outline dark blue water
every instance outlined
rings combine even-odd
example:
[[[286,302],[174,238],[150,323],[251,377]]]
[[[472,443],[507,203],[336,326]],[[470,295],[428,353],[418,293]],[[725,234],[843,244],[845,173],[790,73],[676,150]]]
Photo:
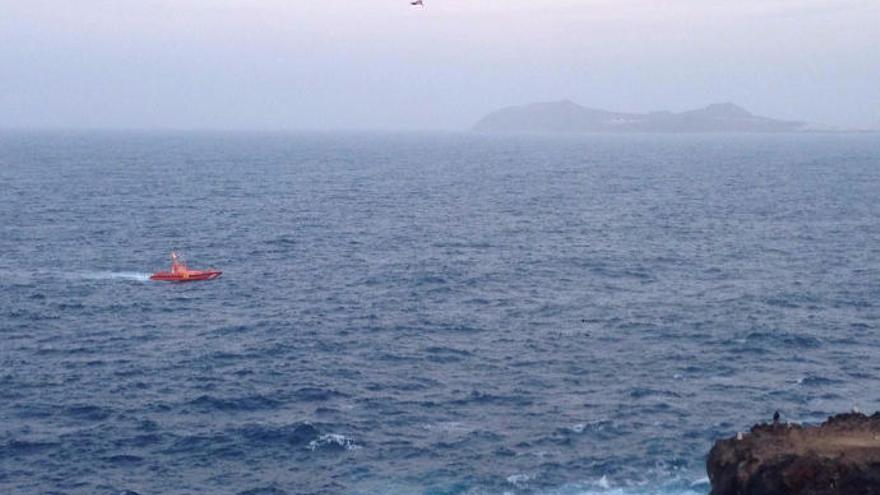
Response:
[[[856,405],[867,411],[880,408],[880,136],[867,135],[495,137],[464,135],[330,135],[6,133],[0,136],[0,493],[139,494],[453,494],[706,493],[704,458],[713,441],[770,417],[777,408],[787,420],[814,421]],[[183,250],[192,266],[224,269],[219,281],[183,285],[147,282],[147,273],[167,266],[170,249]]]

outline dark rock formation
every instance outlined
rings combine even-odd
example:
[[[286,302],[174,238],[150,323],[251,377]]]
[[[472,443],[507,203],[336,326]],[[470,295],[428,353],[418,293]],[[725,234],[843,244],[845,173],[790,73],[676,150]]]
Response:
[[[712,486],[710,495],[845,495],[852,494],[867,495],[880,494],[880,412],[871,417],[856,413],[833,416],[821,425],[808,427],[780,423],[756,425],[747,433],[717,442],[710,452],[707,462],[707,469]]]
[[[713,104],[701,109],[678,113],[664,111],[644,114],[612,112],[584,107],[567,100],[557,102],[539,103],[502,109],[487,115],[474,126],[474,130],[481,132],[501,132],[568,133],[600,132],[777,132],[806,130],[806,123],[786,121],[756,116],[742,108],[730,103]]]

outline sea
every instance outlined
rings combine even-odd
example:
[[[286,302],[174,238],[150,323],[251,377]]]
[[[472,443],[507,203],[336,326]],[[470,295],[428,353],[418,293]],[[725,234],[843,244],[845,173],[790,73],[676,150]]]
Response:
[[[880,405],[880,134],[486,135],[467,133],[330,133],[4,131],[0,133],[0,494],[183,495],[277,495],[702,495],[710,489],[704,461],[713,443],[781,413],[782,421],[814,423],[854,407],[873,413]],[[191,267],[223,270],[216,281],[181,284],[149,281],[151,272],[168,268],[172,249],[183,253]]]

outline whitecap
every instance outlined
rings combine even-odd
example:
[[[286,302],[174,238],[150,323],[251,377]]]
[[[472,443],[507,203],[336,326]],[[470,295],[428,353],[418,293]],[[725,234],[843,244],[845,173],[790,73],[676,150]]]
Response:
[[[575,433],[580,434],[588,430],[602,431],[609,422],[608,420],[602,419],[597,420],[589,421],[590,422],[578,423],[568,428]]]
[[[354,450],[362,448],[353,441],[355,440],[340,434],[330,433],[320,435],[319,437],[309,442],[308,447],[309,450],[314,451],[324,448],[334,448],[348,450]]]
[[[710,486],[710,480],[707,476],[693,481],[690,485],[691,488],[706,486]]]
[[[518,488],[522,488],[525,484],[534,479],[534,475],[531,475],[522,473],[518,473],[507,477],[506,481],[511,484]]]

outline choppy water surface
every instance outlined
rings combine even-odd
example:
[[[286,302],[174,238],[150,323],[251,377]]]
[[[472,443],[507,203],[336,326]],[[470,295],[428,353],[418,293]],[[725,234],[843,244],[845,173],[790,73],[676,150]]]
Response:
[[[390,135],[74,134],[7,133],[0,136],[0,489],[1,493],[283,494],[705,493],[704,458],[712,443],[780,410],[784,419],[813,421],[857,405],[869,411],[880,407],[877,377],[880,372],[880,138],[876,135],[492,137],[463,135]],[[219,281],[182,285],[147,282],[148,273],[165,266],[172,247],[186,252],[193,266],[224,269]]]

